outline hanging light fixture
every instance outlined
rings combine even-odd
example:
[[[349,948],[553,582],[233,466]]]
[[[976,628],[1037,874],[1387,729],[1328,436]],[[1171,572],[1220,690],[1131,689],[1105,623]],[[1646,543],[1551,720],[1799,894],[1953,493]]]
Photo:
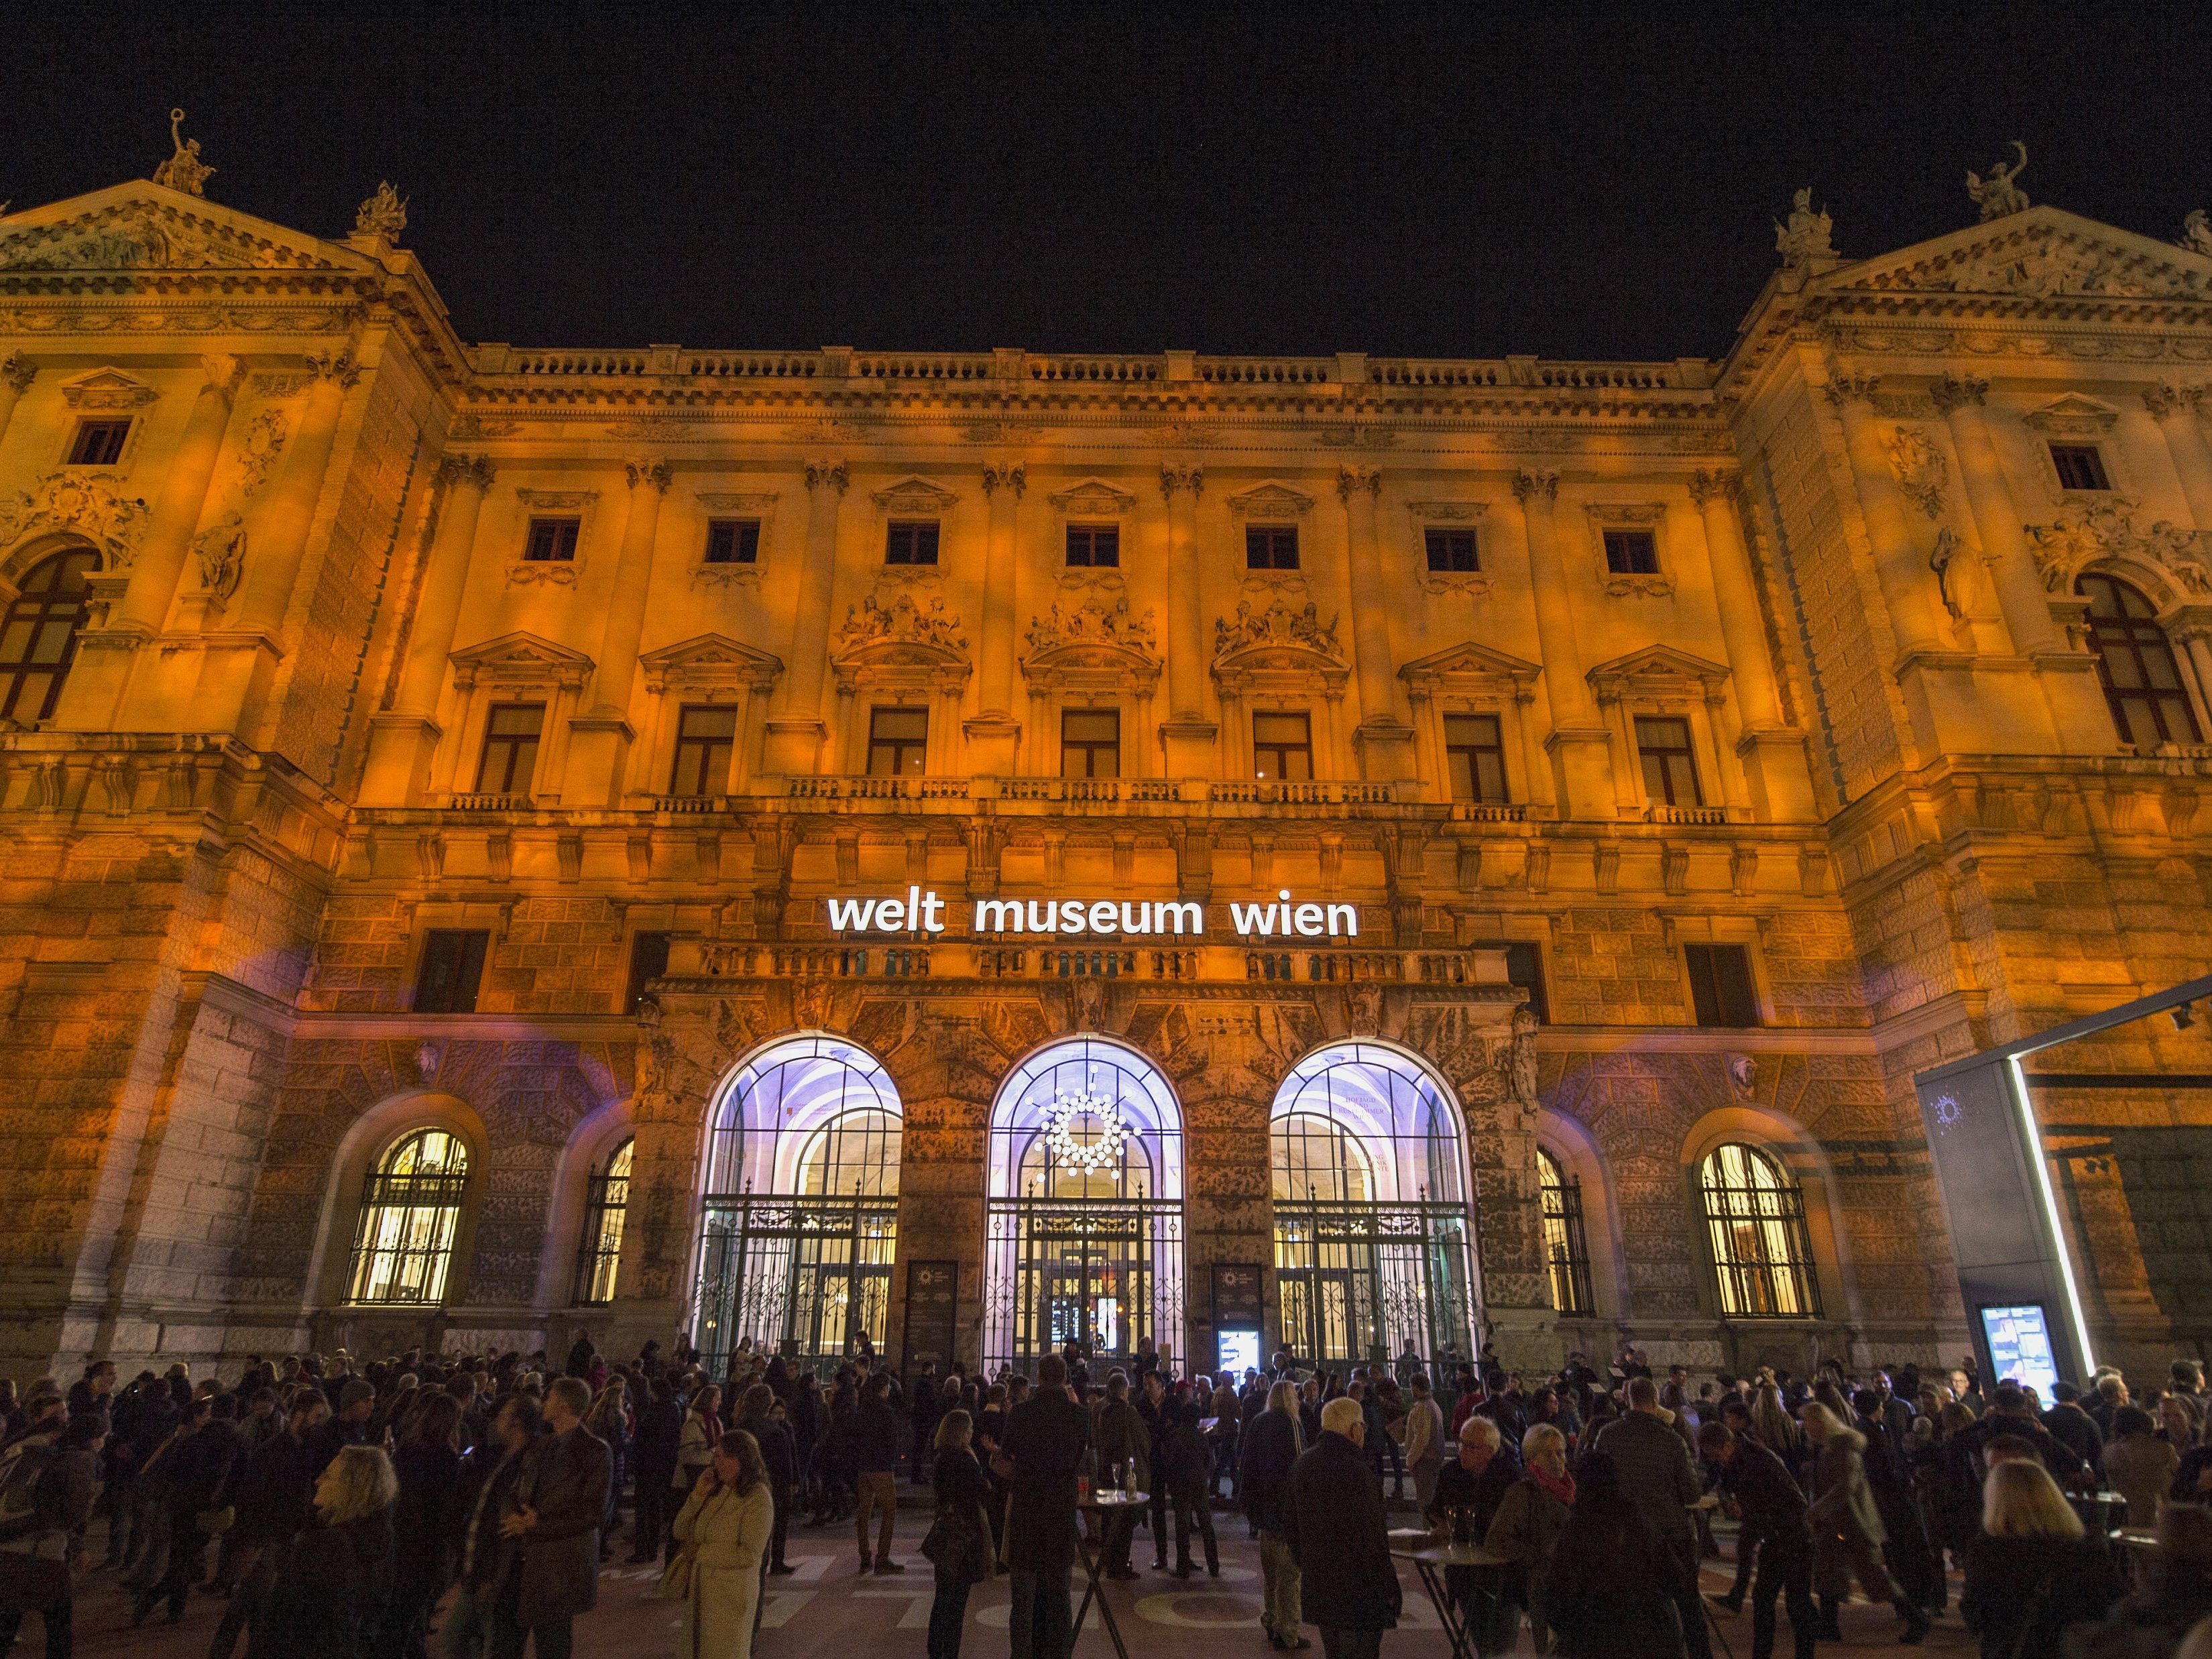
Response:
[[[1095,1067],[1084,1090],[1056,1094],[1047,1115],[1047,1141],[1057,1164],[1066,1173],[1085,1176],[1106,1172],[1119,1166],[1131,1131],[1114,1097],[1097,1092]],[[1091,1139],[1078,1139],[1076,1131],[1078,1121],[1094,1120],[1097,1129]]]

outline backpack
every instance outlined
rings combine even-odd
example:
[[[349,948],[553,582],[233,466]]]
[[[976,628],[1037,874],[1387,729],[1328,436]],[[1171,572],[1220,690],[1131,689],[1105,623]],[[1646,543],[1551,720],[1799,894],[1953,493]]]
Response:
[[[42,1529],[38,1495],[42,1476],[46,1474],[53,1458],[53,1442],[50,1437],[33,1437],[12,1448],[0,1464],[0,1541],[18,1539]]]

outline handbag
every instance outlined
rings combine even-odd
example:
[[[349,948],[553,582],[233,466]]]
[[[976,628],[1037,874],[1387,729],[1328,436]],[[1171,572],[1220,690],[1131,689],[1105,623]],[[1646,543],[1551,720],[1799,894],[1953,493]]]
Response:
[[[236,1520],[234,1505],[226,1504],[202,1510],[195,1516],[193,1523],[197,1531],[209,1536],[218,1536],[228,1531]]]
[[[658,1583],[651,1593],[651,1599],[679,1601],[686,1601],[690,1598],[697,1553],[696,1545],[687,1543],[680,1546],[677,1553],[665,1567]]]

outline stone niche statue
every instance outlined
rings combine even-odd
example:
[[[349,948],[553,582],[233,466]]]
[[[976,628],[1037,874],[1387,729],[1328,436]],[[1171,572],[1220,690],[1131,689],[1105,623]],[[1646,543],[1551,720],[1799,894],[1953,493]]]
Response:
[[[2024,210],[2030,205],[2028,196],[2014,182],[2027,163],[2027,152],[2022,141],[2011,141],[2017,160],[2008,164],[2002,162],[1992,165],[1985,179],[1969,168],[1966,176],[1966,189],[1978,208],[1979,220],[1985,222]]]
[[[202,161],[199,141],[182,139],[179,126],[185,112],[180,106],[170,112],[173,150],[173,155],[157,167],[153,174],[154,184],[197,197],[204,195],[204,183],[216,169]]]
[[[1796,190],[1787,222],[1776,222],[1777,248],[1787,267],[1795,268],[1819,259],[1835,259],[1838,256],[1831,240],[1832,218],[1825,210],[1816,211],[1811,206],[1812,190],[1808,187]]]

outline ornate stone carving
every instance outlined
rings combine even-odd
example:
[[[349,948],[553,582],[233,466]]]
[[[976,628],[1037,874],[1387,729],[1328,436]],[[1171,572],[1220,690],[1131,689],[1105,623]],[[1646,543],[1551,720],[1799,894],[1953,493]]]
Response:
[[[1983,404],[1990,383],[1984,378],[1946,373],[1930,386],[1930,394],[1939,411],[1947,416],[1957,408]]]
[[[1216,659],[1237,652],[1273,646],[1297,646],[1340,660],[1342,653],[1337,640],[1337,617],[1322,623],[1313,602],[1298,610],[1279,601],[1255,609],[1249,601],[1240,601],[1235,618],[1216,618]]]
[[[358,206],[354,236],[374,240],[394,247],[408,222],[407,204],[389,182],[380,182],[375,192]]]
[[[607,421],[605,429],[609,436],[621,440],[663,440],[697,434],[690,423],[680,416],[664,412]]]
[[[227,513],[215,524],[201,532],[194,540],[193,550],[203,589],[217,599],[226,600],[236,588],[241,576],[248,536],[240,516],[235,511]]]
[[[513,435],[521,429],[520,422],[488,420],[478,411],[465,410],[457,415],[447,430],[447,441],[476,441]]]
[[[1716,499],[1735,505],[1741,509],[1744,492],[1741,477],[1735,473],[1701,469],[1692,473],[1687,487],[1692,501],[1702,508],[1710,501]]]
[[[2176,245],[2190,252],[2212,258],[2212,222],[2209,222],[2207,210],[2200,208],[2191,210],[2185,217],[2182,235]]]
[[[549,586],[573,587],[577,580],[577,568],[574,561],[527,561],[518,558],[510,562],[507,574],[508,583],[518,586]]]
[[[1954,622],[1963,620],[1966,614],[1965,576],[1971,572],[1971,564],[1960,562],[1959,556],[1963,546],[1955,532],[1948,526],[1939,528],[1929,562],[1930,569],[1936,578],[1940,597]]]
[[[2108,499],[2074,503],[2062,509],[2052,524],[2027,526],[2032,550],[2048,591],[2069,593],[2082,570],[2100,560],[2129,561],[2169,577],[2174,586],[2193,598],[2212,597],[2212,536],[2160,520],[2147,531],[2137,529],[2124,502]]]
[[[1901,491],[1932,520],[1942,516],[1948,463],[1926,432],[1915,425],[1899,425],[1887,447],[1890,465]]]
[[[629,486],[634,491],[643,486],[665,494],[672,481],[672,470],[666,460],[654,458],[633,458],[624,461],[625,474]]]
[[[1267,481],[1226,498],[1232,514],[1262,522],[1290,523],[1309,514],[1313,505],[1313,498],[1279,482]],[[1372,471],[1368,469],[1346,471]]]
[[[805,487],[811,492],[824,488],[834,489],[841,496],[848,487],[849,477],[846,463],[842,459],[832,460],[811,460],[804,464],[802,470]]]
[[[0,501],[0,548],[10,547],[30,534],[43,531],[64,531],[84,537],[100,549],[110,570],[127,568],[134,557],[148,518],[148,504],[141,498],[122,496],[112,475],[65,471],[51,474],[32,489]]]
[[[1977,204],[1979,221],[1985,222],[2025,210],[2030,204],[2028,197],[2015,183],[2017,174],[2024,168],[2028,156],[2025,145],[2020,140],[2011,141],[2018,160],[2010,163],[2000,162],[1991,166],[1986,180],[1971,169],[1966,173],[1966,189],[1971,199]]]
[[[1202,493],[1204,486],[1204,471],[1202,466],[1194,465],[1163,465],[1160,469],[1160,481],[1163,497],[1171,500],[1179,490],[1188,490],[1194,498]]]
[[[1876,289],[1947,291],[2042,298],[2075,295],[2114,298],[2205,297],[2212,287],[2203,272],[2054,225],[2030,221],[1987,240],[1873,276],[1866,285]],[[2014,337],[1979,349],[2051,350]],[[1966,349],[1977,349],[1973,336],[1958,342]],[[2069,340],[2067,351],[2083,349]]]
[[[1879,375],[1846,371],[1831,362],[1822,393],[1832,404],[1840,410],[1855,402],[1875,403],[1881,379]]]
[[[872,495],[879,509],[890,515],[908,514],[933,516],[947,514],[959,500],[956,493],[919,476],[912,476]]]
[[[467,486],[486,492],[491,487],[495,474],[494,465],[487,458],[449,453],[441,459],[436,474],[437,482],[449,489]]]
[[[360,371],[359,364],[349,349],[342,349],[334,353],[310,354],[306,361],[315,379],[330,379],[342,388],[349,388],[358,380]]]
[[[872,645],[898,643],[920,645],[947,656],[965,657],[969,643],[959,620],[946,611],[942,599],[933,599],[925,607],[908,593],[898,593],[887,606],[871,593],[848,610],[848,618],[837,632],[836,650],[842,656]]]
[[[37,376],[38,368],[20,352],[11,352],[0,364],[0,379],[19,395],[27,390]]]
[[[71,409],[89,411],[126,411],[141,408],[157,400],[159,394],[152,386],[118,368],[108,367],[76,375],[63,382],[61,389],[64,401]]]
[[[1380,496],[1381,472],[1376,467],[1360,465],[1340,465],[1336,485],[1339,495],[1349,504],[1356,494],[1364,493],[1371,499]]]
[[[1019,500],[1026,487],[1025,466],[1021,461],[986,463],[981,471],[982,487],[987,496],[994,496],[1001,489],[1009,491],[1016,501]]]
[[[196,198],[204,196],[204,183],[216,170],[201,159],[201,145],[197,139],[187,141],[181,137],[180,125],[186,112],[179,106],[170,111],[173,154],[154,169],[153,183]]]
[[[269,269],[322,265],[326,263],[304,252],[137,202],[122,202],[93,215],[61,224],[33,227],[0,239],[0,269],[23,270],[156,269]],[[329,329],[329,310],[272,312],[194,306],[167,315],[167,324],[181,331],[223,332],[234,331],[324,332]],[[94,332],[125,327],[119,313],[71,320],[72,331]],[[159,313],[134,311],[127,314],[133,332],[153,326]]]
[[[262,487],[289,441],[288,417],[283,409],[273,407],[264,409],[250,423],[240,445],[241,487],[244,495],[250,497]]]
[[[1055,600],[1043,617],[1033,618],[1026,638],[1030,651],[1039,652],[1085,644],[1115,647],[1149,654],[1156,648],[1156,637],[1151,609],[1134,616],[1124,594],[1109,606],[1094,599],[1065,605]]]
[[[1516,472],[1512,484],[1513,494],[1525,505],[1538,502],[1548,504],[1556,500],[1560,476],[1556,470],[1528,470]]]
[[[2161,380],[2144,388],[2141,395],[2145,408],[2154,418],[2163,421],[2172,416],[2192,410],[2203,396],[2206,388],[2197,386],[2185,386],[2169,380]]]
[[[2062,438],[2096,438],[2109,431],[2118,418],[2118,410],[2097,399],[2075,394],[2066,394],[2023,416],[2023,424],[2046,435]]]
[[[1832,260],[1838,258],[1831,240],[1832,217],[1824,210],[1816,211],[1811,207],[1812,189],[1806,187],[1796,190],[1787,222],[1776,221],[1776,246],[1786,268],[1796,269],[1816,260]]]

